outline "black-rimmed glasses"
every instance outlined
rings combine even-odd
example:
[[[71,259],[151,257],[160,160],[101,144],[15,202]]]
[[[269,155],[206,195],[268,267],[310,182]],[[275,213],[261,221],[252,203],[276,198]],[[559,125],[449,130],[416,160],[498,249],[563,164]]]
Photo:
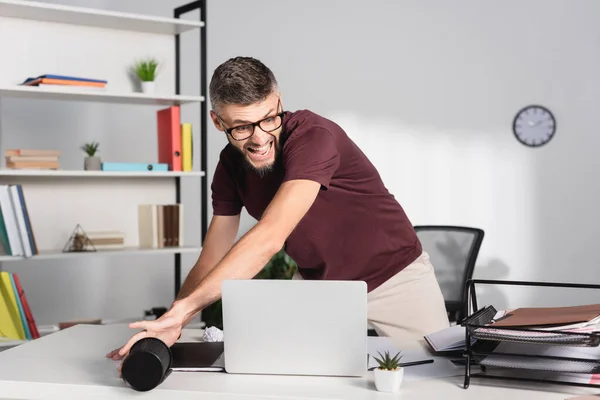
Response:
[[[221,118],[217,116],[226,133],[230,135],[233,139],[238,141],[248,139],[254,134],[256,125],[265,132],[269,133],[281,127],[283,119],[284,111],[255,122],[242,125],[230,128],[226,128],[224,123]],[[279,110],[281,103],[279,99],[277,109]]]

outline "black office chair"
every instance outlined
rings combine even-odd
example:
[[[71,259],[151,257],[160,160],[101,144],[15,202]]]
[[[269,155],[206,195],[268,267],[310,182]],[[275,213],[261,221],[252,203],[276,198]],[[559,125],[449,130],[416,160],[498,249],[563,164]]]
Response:
[[[467,280],[472,278],[476,262],[485,232],[481,229],[470,227],[439,225],[441,226],[429,225],[414,226],[414,228],[422,244],[423,250],[428,253],[443,295],[450,322],[457,322],[464,318],[465,305],[467,300],[465,288]]]

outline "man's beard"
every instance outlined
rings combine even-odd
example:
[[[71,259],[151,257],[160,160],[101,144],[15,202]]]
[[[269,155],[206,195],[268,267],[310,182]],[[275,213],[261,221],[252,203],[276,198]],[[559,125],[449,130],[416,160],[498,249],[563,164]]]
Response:
[[[279,166],[281,157],[281,146],[278,139],[273,139],[273,145],[274,159],[272,163],[258,167],[253,164],[245,154],[244,150],[238,149],[239,152],[244,161],[244,165],[248,168],[255,172],[260,178],[264,178],[275,170]]]

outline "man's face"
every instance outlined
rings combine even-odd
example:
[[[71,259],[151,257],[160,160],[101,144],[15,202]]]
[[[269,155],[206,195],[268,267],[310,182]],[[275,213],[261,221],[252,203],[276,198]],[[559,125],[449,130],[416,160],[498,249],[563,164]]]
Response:
[[[228,132],[227,137],[230,143],[241,152],[245,159],[259,174],[263,175],[272,170],[280,150],[280,136],[282,129],[282,120],[279,114],[282,112],[279,94],[273,93],[263,101],[246,106],[236,105],[223,105],[217,114],[211,110],[211,116],[217,129]]]

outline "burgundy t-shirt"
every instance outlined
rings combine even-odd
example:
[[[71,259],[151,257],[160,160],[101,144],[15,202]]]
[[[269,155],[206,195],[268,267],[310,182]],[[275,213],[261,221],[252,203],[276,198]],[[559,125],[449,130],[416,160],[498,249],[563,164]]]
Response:
[[[361,280],[366,282],[370,292],[415,260],[422,253],[422,248],[414,230],[402,207],[384,185],[377,170],[363,153],[337,124],[310,111],[303,110],[295,112],[286,112],[280,140],[283,146],[278,167],[268,175],[261,177],[248,166],[239,152],[229,144],[222,150],[211,187],[214,215],[238,215],[244,206],[252,217],[259,220],[283,181],[298,179],[311,179],[321,184],[321,189],[314,203],[286,241],[285,252],[297,263],[303,279]]]

